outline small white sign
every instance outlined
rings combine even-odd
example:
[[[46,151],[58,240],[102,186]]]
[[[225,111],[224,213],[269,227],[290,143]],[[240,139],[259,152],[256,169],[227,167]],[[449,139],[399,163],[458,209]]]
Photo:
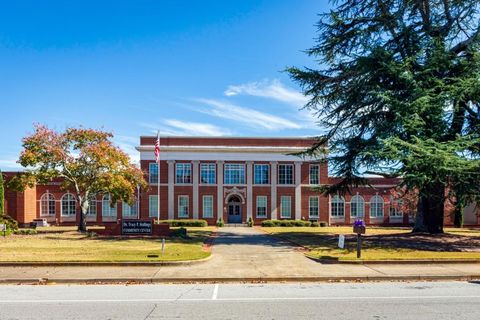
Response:
[[[6,231],[6,224],[0,224],[0,231]]]
[[[343,235],[339,235],[338,242],[338,247],[343,249],[345,244],[345,236]]]

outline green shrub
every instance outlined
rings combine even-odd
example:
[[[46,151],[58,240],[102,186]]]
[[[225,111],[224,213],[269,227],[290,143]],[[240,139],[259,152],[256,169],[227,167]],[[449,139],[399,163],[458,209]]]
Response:
[[[13,232],[14,234],[23,235],[33,235],[37,234],[37,230],[33,229],[18,229]]]
[[[170,236],[175,237],[188,238],[187,231],[187,229],[183,227],[181,227],[178,229],[171,230],[170,235]]]
[[[181,219],[179,220],[162,220],[158,222],[161,223],[166,223],[171,227],[206,227],[208,224],[206,220]]]
[[[218,218],[220,219],[216,222],[216,226],[219,227],[224,227],[224,223],[222,218]]]
[[[248,227],[253,227],[253,223],[254,225],[252,217],[249,217],[247,224],[248,224]]]
[[[263,220],[261,226],[264,227],[274,227],[275,225],[273,221],[271,220]]]
[[[317,222],[315,221],[310,223],[312,224],[309,226],[314,227],[318,227],[321,225]]]
[[[312,222],[308,221],[300,220],[266,220],[262,221],[262,227],[308,227],[312,226]],[[316,226],[318,226],[318,222],[315,222]]]
[[[11,231],[12,232],[18,230],[18,222],[8,215],[6,214],[0,214],[0,224],[6,224],[6,227],[7,231]]]
[[[320,227],[327,227],[328,225],[328,223],[324,221],[320,221],[319,224]]]

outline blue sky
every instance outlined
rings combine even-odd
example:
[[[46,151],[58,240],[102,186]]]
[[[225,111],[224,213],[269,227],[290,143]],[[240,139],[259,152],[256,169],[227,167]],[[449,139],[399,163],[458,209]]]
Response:
[[[59,130],[72,126],[102,128],[115,133],[115,142],[135,159],[138,155],[134,149],[141,135],[153,134],[158,129],[164,135],[296,136],[317,135],[321,132],[309,112],[299,110],[306,100],[283,70],[287,66],[314,66],[313,61],[301,51],[312,46],[316,33],[317,14],[328,10],[328,1],[304,0],[154,1],[19,1],[0,2],[0,107],[1,113],[0,168],[5,171],[19,168],[15,162],[21,149],[21,138],[30,132],[35,121]]]

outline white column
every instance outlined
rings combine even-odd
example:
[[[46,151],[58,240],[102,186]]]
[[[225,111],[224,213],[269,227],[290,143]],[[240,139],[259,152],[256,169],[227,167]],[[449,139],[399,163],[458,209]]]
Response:
[[[193,195],[192,197],[193,219],[198,219],[199,217],[199,161],[195,160],[192,165],[193,167],[192,173],[193,175]]]
[[[247,168],[247,182],[246,180],[247,186],[247,197],[246,201],[247,207],[247,222],[249,218],[253,218],[252,213],[253,205],[253,198],[252,200],[253,194],[253,163],[252,161],[248,161],[246,162]]]
[[[223,200],[223,171],[224,173],[223,168],[224,161],[217,161],[217,213],[217,221],[220,217],[224,220],[223,213],[223,207],[224,209]]]
[[[302,216],[301,207],[302,209],[301,202],[301,194],[302,196],[301,189],[301,166],[302,162],[297,161],[296,163],[295,161],[295,218],[296,220],[300,220]],[[308,214],[306,218],[308,219]]]
[[[175,202],[174,195],[174,183],[175,173],[174,175],[175,167],[175,161],[171,160],[169,160],[168,162],[167,160],[168,166],[168,219],[172,220],[173,218],[174,220],[174,200]]]
[[[270,162],[271,172],[271,177],[270,181],[271,185],[271,219],[277,219],[277,167],[277,163],[275,160],[274,162]]]

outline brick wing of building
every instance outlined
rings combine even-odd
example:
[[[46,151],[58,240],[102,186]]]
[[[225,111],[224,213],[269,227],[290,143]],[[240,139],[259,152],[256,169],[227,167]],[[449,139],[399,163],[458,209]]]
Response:
[[[256,224],[268,219],[299,219],[315,221],[324,221],[330,224],[349,224],[358,218],[364,219],[367,224],[390,225],[408,224],[413,218],[399,211],[390,191],[399,181],[394,179],[375,178],[370,180],[371,186],[353,189],[350,195],[325,197],[311,188],[334,183],[336,179],[328,176],[328,164],[320,159],[303,158],[292,154],[305,150],[315,142],[312,138],[259,138],[161,137],[160,142],[160,167],[155,161],[154,148],[156,137],[146,136],[140,138],[140,145],[136,148],[140,153],[141,167],[149,184],[149,190],[138,190],[135,203],[131,205],[120,202],[111,207],[109,195],[98,195],[90,198],[90,207],[87,220],[91,224],[115,223],[120,219],[155,219],[158,213],[158,182],[160,178],[160,219],[204,219],[214,225],[221,217],[225,223],[244,223],[251,217]],[[6,191],[6,211],[22,224],[30,223],[34,218],[43,218],[52,223],[65,225],[78,223],[80,211],[73,193],[60,189],[60,181],[54,181],[47,185],[38,185],[23,192]],[[465,213],[465,224],[479,224],[475,206],[469,206]],[[6,173],[7,180],[15,173]]]

